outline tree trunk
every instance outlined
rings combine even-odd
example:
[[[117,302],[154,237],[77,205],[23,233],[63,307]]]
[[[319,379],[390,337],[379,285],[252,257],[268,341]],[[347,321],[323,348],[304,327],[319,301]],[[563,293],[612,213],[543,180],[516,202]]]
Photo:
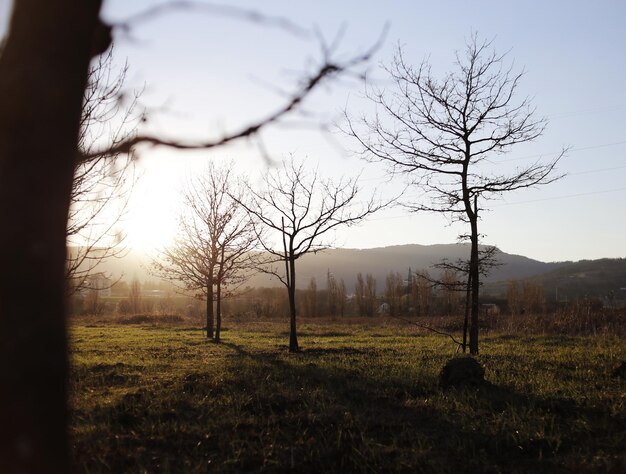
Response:
[[[0,266],[3,276],[0,288],[0,460],[2,472],[39,473],[64,473],[70,471],[67,420],[68,364],[66,334],[65,264],[66,250],[65,239],[83,96],[90,59],[100,48],[94,49],[94,32],[98,25],[100,1],[21,0],[14,2],[9,34],[0,57],[0,205]]]
[[[471,311],[469,335],[470,354],[477,355],[479,351],[478,337],[479,335],[478,321],[479,311],[479,266],[478,243],[477,217],[475,212],[470,223],[471,227],[471,242],[470,273],[469,277],[471,280]]]
[[[295,260],[292,258],[289,259],[289,268],[288,291],[290,311],[290,331],[289,352],[299,352],[299,348],[297,339],[296,318],[295,284],[296,283],[295,276]]]
[[[207,284],[206,314],[206,333],[208,339],[213,339],[214,335],[214,311],[213,307],[214,297],[212,281]]]
[[[216,317],[215,338],[215,342],[218,343],[220,342],[221,328],[221,276],[218,276],[216,288]]]
[[[293,236],[290,236],[289,251],[287,245],[287,236],[285,229],[284,218],[281,218],[283,245],[283,251],[285,266],[285,278],[288,294],[290,313],[290,329],[289,352],[299,352],[299,348],[297,339],[296,318],[295,284],[295,259],[293,249]]]
[[[470,310],[471,300],[471,278],[468,272],[468,280],[466,288],[466,298],[464,314],[463,328],[462,349],[463,353],[466,353],[467,345],[468,326]]]
[[[471,288],[471,306],[469,336],[469,344],[470,354],[477,355],[479,351],[478,337],[479,335],[478,319],[479,313],[479,290],[480,286],[479,277],[479,257],[478,244],[479,240],[478,229],[478,218],[477,195],[473,195],[473,206],[472,204],[467,182],[468,168],[470,161],[471,155],[470,151],[471,145],[466,137],[465,141],[466,145],[465,159],[462,176],[463,200],[467,218],[470,224],[471,231],[470,235],[471,247],[471,251],[468,276]]]

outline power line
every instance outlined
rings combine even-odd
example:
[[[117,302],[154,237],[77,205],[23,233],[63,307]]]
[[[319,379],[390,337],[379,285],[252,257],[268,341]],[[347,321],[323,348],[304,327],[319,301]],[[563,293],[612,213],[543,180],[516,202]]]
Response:
[[[522,201],[500,203],[488,207],[490,208],[494,207],[494,208],[513,205],[524,204],[547,201],[568,199],[585,196],[594,195],[606,194],[615,192],[626,191],[626,186],[621,188],[618,188],[581,193],[537,199]],[[406,213],[408,214],[368,219],[369,221],[392,220],[409,217],[411,213]]]
[[[626,109],[626,105],[621,105],[619,106],[615,106],[600,108],[590,108],[590,109],[574,111],[551,114],[546,115],[549,118],[566,118],[578,115],[584,115],[598,113],[619,111],[625,109]]]
[[[540,202],[555,200],[559,200],[577,197],[593,195],[605,194],[614,192],[625,191],[626,187],[621,187],[623,188],[618,188],[606,190],[592,191],[593,192],[582,193],[544,198],[506,203],[498,204],[491,207],[499,207],[513,205]]]
[[[495,161],[485,160],[493,164],[515,161],[523,160],[533,158],[538,158],[546,156],[553,156],[558,155],[563,152],[559,151],[560,152],[554,152],[544,153],[513,158],[504,159]],[[587,146],[584,147],[572,148],[566,150],[567,153],[576,152],[608,147],[621,145],[626,144],[626,141],[620,141],[618,142],[606,143]]]
[[[621,165],[621,166],[602,168],[593,169],[575,172],[566,173],[566,177],[590,174],[595,173],[625,169],[626,169],[626,165]],[[385,181],[390,182],[390,176],[388,175],[383,177],[379,177],[365,178],[358,181]]]
[[[600,168],[577,172],[567,173],[567,176],[583,175],[588,174],[607,171],[611,171],[621,169],[625,169],[626,165],[621,165],[623,166],[619,166],[607,168]]]
[[[528,155],[520,157],[504,159],[494,161],[487,159],[484,160],[492,164],[497,164],[534,158],[540,158],[546,156],[551,156],[560,154],[562,152],[552,152],[548,153],[543,153],[532,155]],[[626,144],[626,140],[624,141],[612,142],[568,149],[567,153],[576,152],[621,145]],[[625,168],[626,166],[619,166],[610,168],[594,169],[581,172],[567,173],[570,175],[584,174],[603,171],[608,171]],[[389,181],[391,174],[379,177],[364,178],[359,181]]]

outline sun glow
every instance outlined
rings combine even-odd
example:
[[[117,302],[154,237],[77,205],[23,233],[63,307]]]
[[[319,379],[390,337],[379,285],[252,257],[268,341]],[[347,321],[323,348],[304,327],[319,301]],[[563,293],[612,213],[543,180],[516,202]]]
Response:
[[[155,163],[155,165],[141,170],[141,176],[133,190],[128,210],[122,222],[127,246],[133,249],[147,251],[164,248],[174,239],[178,228],[178,219],[181,209],[180,184],[180,171]]]
[[[173,242],[179,229],[179,219],[184,209],[183,193],[191,178],[205,172],[207,163],[228,160],[228,155],[186,152],[178,153],[165,149],[156,149],[149,152],[136,163],[138,180],[133,188],[127,211],[121,224],[125,237],[125,243],[129,248],[148,252],[163,249]],[[237,153],[239,160],[234,173],[251,175],[250,170],[258,170],[249,164],[257,162],[242,158],[245,153]]]
[[[134,249],[147,251],[164,248],[174,240],[177,230],[177,226],[176,213],[171,209],[164,208],[161,203],[154,200],[146,201],[146,199],[143,199],[133,202],[132,207],[123,225],[125,230],[125,241],[128,247]]]

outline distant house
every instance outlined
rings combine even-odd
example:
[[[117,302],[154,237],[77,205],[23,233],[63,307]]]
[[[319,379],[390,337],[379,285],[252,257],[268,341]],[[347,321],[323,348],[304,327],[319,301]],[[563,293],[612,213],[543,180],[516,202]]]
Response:
[[[157,289],[154,289],[150,290],[142,290],[140,294],[144,297],[151,298],[162,298],[166,296],[167,296],[167,292],[163,290]]]
[[[111,293],[112,280],[103,273],[100,272],[92,275],[88,275],[85,279],[83,283],[83,287],[80,292],[81,294],[85,294],[90,291],[94,290],[98,292],[99,296],[103,296],[108,297]]]

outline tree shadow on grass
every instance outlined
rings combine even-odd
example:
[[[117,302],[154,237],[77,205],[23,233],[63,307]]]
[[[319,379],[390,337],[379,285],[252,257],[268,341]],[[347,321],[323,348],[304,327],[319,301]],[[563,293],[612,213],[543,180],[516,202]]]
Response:
[[[361,357],[379,354],[377,349],[332,348],[304,350],[296,359],[299,363],[279,352],[255,354],[235,345],[230,346],[244,360],[248,358],[281,381],[273,386],[276,391],[266,398],[274,401],[269,411],[263,410],[262,401],[249,407],[267,415],[275,412],[281,406],[275,399],[282,393],[291,393],[285,404],[287,413],[294,405],[292,387],[301,385],[303,394],[299,396],[300,405],[315,413],[314,419],[324,419],[328,426],[315,428],[328,436],[328,429],[341,433],[349,418],[349,427],[354,433],[351,450],[339,452],[328,446],[324,455],[331,459],[343,459],[341,464],[357,468],[360,464],[349,453],[368,452],[374,465],[386,465],[381,455],[397,457],[397,464],[436,470],[489,470],[488,466],[505,471],[524,469],[553,471],[564,467],[560,463],[564,456],[580,450],[588,450],[595,443],[620,467],[624,463],[617,458],[623,453],[617,441],[612,447],[595,440],[594,433],[613,440],[623,439],[625,417],[613,417],[607,409],[582,406],[570,399],[538,397],[488,383],[476,389],[441,391],[432,377],[416,380],[391,378],[383,380],[362,369],[352,370],[330,364],[327,356]],[[553,432],[544,433],[516,430],[514,417],[520,417],[519,424],[537,422],[524,417],[550,418]],[[428,403],[429,399],[447,397],[453,403],[443,404]],[[497,420],[503,427],[493,427],[494,421],[502,412],[512,419]],[[303,421],[302,425],[307,432],[312,428]],[[585,465],[576,465],[577,469],[585,470]],[[252,376],[250,390],[256,385]]]
[[[115,404],[100,407],[84,414],[95,429],[79,441],[78,464],[91,471],[204,472],[208,470],[228,472],[379,472],[383,471],[426,472],[555,472],[568,470],[620,470],[619,445],[603,447],[612,463],[606,465],[563,465],[563,455],[593,446],[593,433],[601,432],[604,439],[623,434],[623,418],[613,418],[605,411],[582,407],[570,400],[534,397],[489,384],[477,389],[441,392],[433,375],[416,380],[374,370],[381,350],[342,348],[310,349],[291,356],[283,350],[249,350],[237,344],[223,342],[220,346],[231,355],[224,354],[220,379],[201,369],[187,373],[159,389],[142,389],[126,395]],[[553,432],[542,434],[522,427],[530,417],[550,417]],[[108,441],[92,447],[104,433],[109,435]],[[578,429],[574,425],[585,422],[587,427]]]

